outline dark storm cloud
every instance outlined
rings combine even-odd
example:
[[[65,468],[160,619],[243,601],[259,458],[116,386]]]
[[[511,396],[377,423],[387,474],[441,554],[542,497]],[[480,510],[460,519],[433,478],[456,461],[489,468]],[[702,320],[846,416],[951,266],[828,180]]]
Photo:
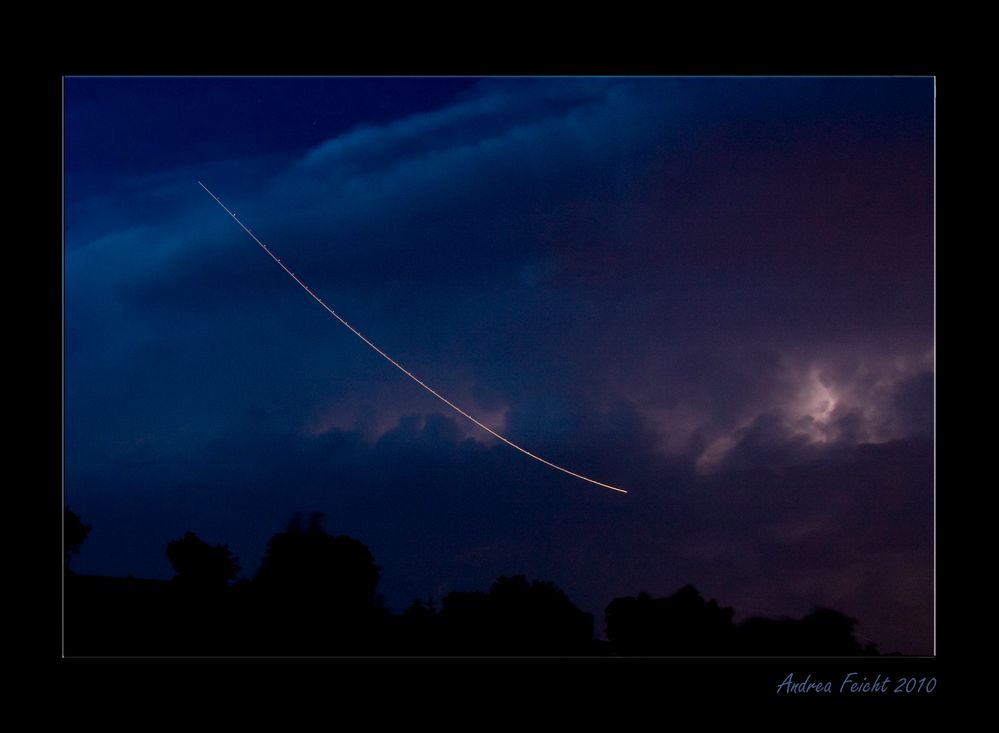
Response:
[[[101,572],[167,573],[161,547],[188,528],[234,545],[246,568],[293,510],[325,509],[334,528],[365,540],[385,569],[386,592],[394,604],[455,587],[481,587],[501,571],[552,577],[595,612],[615,594],[666,593],[689,581],[741,609],[759,587],[778,612],[797,613],[810,604],[832,604],[872,624],[872,639],[926,652],[929,633],[892,625],[877,603],[926,618],[928,447],[909,437],[932,432],[932,83],[926,79],[812,80],[544,79],[483,81],[463,88],[447,103],[343,130],[327,140],[243,154],[220,142],[216,158],[127,172],[91,195],[77,182],[66,212],[67,498],[96,528],[79,562]],[[204,182],[338,311],[419,376],[534,451],[595,478],[633,489],[625,500],[551,472],[437,412],[441,406],[391,368],[310,301],[196,185]]]

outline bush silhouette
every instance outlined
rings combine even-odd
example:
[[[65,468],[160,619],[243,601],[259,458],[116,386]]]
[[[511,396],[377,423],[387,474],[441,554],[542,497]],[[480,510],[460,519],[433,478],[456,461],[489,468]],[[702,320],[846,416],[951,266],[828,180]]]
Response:
[[[79,552],[81,546],[88,536],[92,529],[91,525],[84,524],[79,516],[67,506],[64,511],[64,542],[65,564],[66,568],[69,568],[70,560],[70,556]]]

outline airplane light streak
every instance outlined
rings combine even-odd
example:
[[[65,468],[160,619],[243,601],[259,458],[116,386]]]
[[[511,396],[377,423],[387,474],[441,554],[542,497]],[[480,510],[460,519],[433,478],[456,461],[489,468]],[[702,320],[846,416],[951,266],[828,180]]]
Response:
[[[377,353],[424,389],[456,412],[501,441],[527,456],[549,467],[586,482],[620,493],[627,494],[626,490],[595,480],[558,465],[536,455],[493,430],[459,407],[429,386],[395,360],[344,319],[328,305],[278,257],[227,207],[201,181],[197,182],[241,228],[303,289],[329,313]]]

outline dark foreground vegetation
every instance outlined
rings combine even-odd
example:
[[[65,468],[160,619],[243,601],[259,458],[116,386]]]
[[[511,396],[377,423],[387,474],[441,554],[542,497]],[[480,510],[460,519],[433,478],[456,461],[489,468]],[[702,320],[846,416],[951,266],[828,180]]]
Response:
[[[78,575],[69,568],[70,556],[78,552],[90,529],[76,514],[66,509],[65,646],[66,655],[247,655],[478,656],[501,655],[534,656],[839,656],[877,653],[873,645],[862,646],[854,637],[855,620],[833,609],[819,609],[802,619],[752,618],[735,625],[733,609],[705,600],[690,584],[670,596],[655,598],[647,594],[613,599],[605,611],[606,641],[596,639],[593,615],[581,611],[555,583],[532,581],[520,576],[499,578],[487,592],[450,592],[437,605],[418,601],[400,615],[385,609],[377,593],[380,570],[367,547],[356,539],[325,532],[318,514],[305,521],[296,516],[284,531],[273,536],[254,578],[236,581],[240,568],[227,545],[210,545],[190,532],[169,543],[165,551],[177,575],[170,581]]]

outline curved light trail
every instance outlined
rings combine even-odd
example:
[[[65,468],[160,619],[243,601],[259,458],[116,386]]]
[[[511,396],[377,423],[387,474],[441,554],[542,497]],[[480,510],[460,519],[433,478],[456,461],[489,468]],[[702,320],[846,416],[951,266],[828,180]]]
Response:
[[[227,207],[201,181],[197,182],[215,201],[280,267],[322,307],[378,354],[431,394],[458,413],[493,436],[525,455],[549,467],[581,480],[612,491],[627,494],[626,490],[592,479],[551,462],[534,454],[493,430],[459,407],[422,381],[376,345],[337,313],[328,305],[304,282],[289,268]]]

